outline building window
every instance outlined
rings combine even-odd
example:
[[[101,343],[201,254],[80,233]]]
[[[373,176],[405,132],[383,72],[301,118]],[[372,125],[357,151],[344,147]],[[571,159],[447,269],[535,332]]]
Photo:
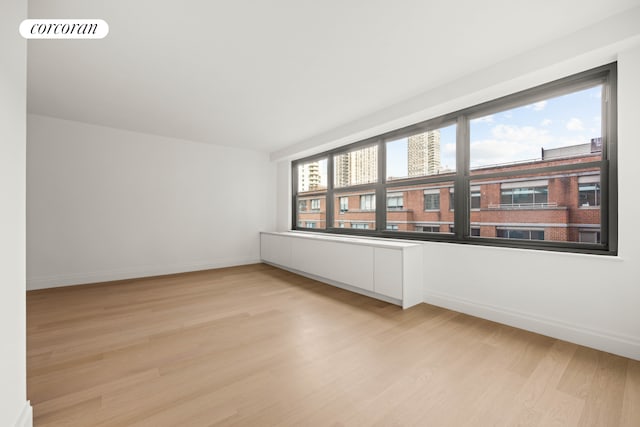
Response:
[[[366,194],[360,196],[360,209],[363,211],[370,211],[375,210],[375,194]]]
[[[307,210],[307,200],[300,200],[298,203],[298,211],[303,212]]]
[[[438,225],[419,225],[415,227],[416,231],[423,232],[439,233],[440,231],[440,226]]]
[[[599,207],[601,202],[600,197],[601,192],[600,185],[600,176],[581,176],[579,179],[578,189],[579,193],[579,207]]]
[[[388,193],[387,196],[387,209],[392,210],[402,210],[403,208],[403,194],[401,193]]]
[[[434,193],[433,190],[425,190],[424,199],[424,210],[440,210],[440,191],[436,189]]]
[[[382,237],[403,233],[409,238],[509,247],[617,255],[617,174],[616,145],[617,65],[613,63],[520,92],[447,114],[292,162],[293,206],[298,213],[292,220],[292,229],[303,228],[306,219],[318,221],[318,228],[349,233],[349,229],[368,229],[367,235]],[[303,199],[324,199],[321,213],[297,201]],[[384,233],[400,223],[396,233]],[[437,238],[429,233],[441,233]],[[349,211],[348,198],[352,199]]]
[[[548,202],[548,186],[528,187],[518,187],[506,186],[503,183],[501,191],[501,199],[500,204],[504,207],[529,208],[538,207],[545,207]]]
[[[508,239],[538,240],[544,240],[544,230],[517,229],[496,229],[497,237]]]
[[[347,212],[348,210],[348,197],[339,197],[339,208],[341,213]]]
[[[398,224],[390,224],[388,223],[386,227],[387,230],[397,231],[398,229]]]
[[[315,211],[319,211],[320,209],[320,199],[312,199],[311,202],[311,210]]]
[[[317,225],[313,222],[311,222],[307,221],[306,224],[306,228],[315,228],[316,226]]]
[[[598,244],[601,242],[600,237],[600,230],[580,230],[579,233],[579,242],[586,243]]]
[[[481,207],[481,193],[480,188],[479,186],[475,186],[470,188],[470,208],[473,210],[479,210]]]

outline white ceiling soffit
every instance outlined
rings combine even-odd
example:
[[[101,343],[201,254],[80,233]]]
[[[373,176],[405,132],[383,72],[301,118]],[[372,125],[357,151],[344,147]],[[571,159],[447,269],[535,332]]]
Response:
[[[539,0],[531,3],[499,0],[421,1],[315,1],[285,0],[265,2],[241,0],[227,1],[184,0],[177,2],[142,0],[135,1],[29,0],[29,18],[102,18],[109,23],[110,34],[103,40],[29,40],[28,45],[28,109],[31,113],[182,139],[274,152],[313,138],[428,91],[436,89],[512,57],[547,44],[639,5],[639,0]]]

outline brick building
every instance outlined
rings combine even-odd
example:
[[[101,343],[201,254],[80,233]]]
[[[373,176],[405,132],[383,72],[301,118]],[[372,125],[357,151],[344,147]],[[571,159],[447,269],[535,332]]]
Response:
[[[600,148],[593,142],[565,149],[543,150],[542,159],[536,161],[487,167],[473,170],[470,188],[471,236],[598,243],[600,239],[600,182],[599,169],[592,164],[581,169],[577,165],[601,160]],[[387,230],[413,232],[452,233],[454,225],[454,180],[435,184],[403,185],[387,189]],[[374,190],[345,192],[336,195],[333,208],[334,227],[376,230],[375,215],[376,203]],[[299,227],[326,228],[326,196],[318,192],[306,194],[299,198],[298,223]],[[532,172],[532,166],[537,169],[566,164],[577,166],[569,172],[537,173]],[[504,172],[505,177],[494,178]],[[491,173],[493,178],[482,178]]]

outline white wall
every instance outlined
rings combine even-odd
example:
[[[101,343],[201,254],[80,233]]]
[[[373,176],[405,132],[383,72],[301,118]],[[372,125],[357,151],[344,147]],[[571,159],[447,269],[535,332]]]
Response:
[[[26,2],[16,1],[4,2],[0,16],[0,101],[0,343],[0,426],[25,426],[31,423],[30,406],[26,400],[25,259],[25,175],[26,41],[19,36],[18,25],[27,15]]]
[[[276,163],[277,171],[277,188],[278,188],[276,201],[277,207],[276,215],[277,219],[276,228],[277,231],[285,231],[291,229],[292,219],[292,200],[291,171],[291,161],[282,161]]]
[[[265,153],[143,134],[29,114],[27,136],[27,289],[33,289],[204,269],[259,262],[259,231],[275,229],[275,209],[274,194],[276,170]]]
[[[618,57],[619,167],[619,257],[613,257],[502,249],[497,248],[429,243],[425,245],[425,301],[612,352],[640,359],[640,256],[640,228],[637,224],[640,201],[637,195],[637,184],[640,178],[637,165],[640,158],[640,128],[637,124],[640,116],[640,46],[620,53]]]
[[[640,136],[640,29],[637,25],[640,12],[638,8],[630,12],[613,18],[595,26],[492,67],[477,75],[469,76],[451,85],[439,88],[323,135],[272,154],[272,159],[282,161],[317,152],[392,128],[394,124],[406,124],[476,104],[616,60],[618,64],[619,200],[619,257],[613,257],[438,243],[424,243],[424,301],[640,360],[640,228],[637,224],[640,202],[636,188],[639,182]],[[290,191],[283,184],[279,183],[279,191]],[[278,206],[279,216],[285,208]],[[371,126],[376,120],[382,126]]]

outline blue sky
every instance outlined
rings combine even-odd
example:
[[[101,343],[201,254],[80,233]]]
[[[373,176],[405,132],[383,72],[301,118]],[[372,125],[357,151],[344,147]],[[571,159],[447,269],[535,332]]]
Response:
[[[472,120],[470,125],[471,145],[471,167],[528,160],[540,159],[541,148],[547,149],[586,143],[595,138],[601,136],[601,100],[602,86],[595,87]]]
[[[470,160],[472,168],[489,165],[539,159],[541,154],[541,147],[547,149],[586,143],[593,138],[601,136],[601,100],[602,86],[597,86],[592,88],[545,100],[524,106],[473,119],[470,124]],[[407,137],[387,143],[387,176],[400,177],[407,177]],[[444,169],[455,170],[456,144],[456,125],[440,128],[441,152],[441,164]],[[320,169],[326,173],[326,160],[321,160]],[[323,173],[322,182],[326,185],[326,177]]]
[[[471,168],[482,166],[539,159],[541,154],[541,148],[548,149],[590,142],[591,138],[601,137],[601,85],[588,89],[482,117],[471,120],[470,126],[471,148]],[[387,176],[402,177],[407,175],[407,140],[404,138],[387,144],[388,161],[387,166]],[[455,169],[455,140],[456,126],[441,128],[441,162],[444,169]]]

